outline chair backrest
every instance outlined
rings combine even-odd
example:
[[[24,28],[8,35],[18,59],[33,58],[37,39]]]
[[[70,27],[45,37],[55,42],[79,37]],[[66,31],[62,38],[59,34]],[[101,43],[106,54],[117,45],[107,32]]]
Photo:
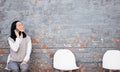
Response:
[[[103,68],[108,69],[116,70],[120,70],[120,51],[118,50],[109,50],[106,52],[105,53],[103,56]]]
[[[58,49],[54,55],[53,64],[53,66],[54,68],[64,70],[70,70],[71,68],[71,70],[77,67],[76,64],[76,62],[74,54],[68,49],[59,49],[59,51]]]

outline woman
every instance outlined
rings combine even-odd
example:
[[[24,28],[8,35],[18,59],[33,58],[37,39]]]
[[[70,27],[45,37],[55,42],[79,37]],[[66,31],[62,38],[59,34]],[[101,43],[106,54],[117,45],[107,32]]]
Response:
[[[8,69],[13,72],[27,72],[29,67],[29,61],[32,48],[31,40],[29,36],[24,32],[24,27],[22,23],[23,22],[18,21],[14,21],[11,26],[11,33],[9,39],[8,37],[8,41],[10,48],[10,53],[8,57],[6,69]]]

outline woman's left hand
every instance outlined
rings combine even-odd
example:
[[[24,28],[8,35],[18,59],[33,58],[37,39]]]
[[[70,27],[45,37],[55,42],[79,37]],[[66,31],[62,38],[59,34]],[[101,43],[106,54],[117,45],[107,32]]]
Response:
[[[28,63],[26,61],[22,61],[21,65],[24,65]]]

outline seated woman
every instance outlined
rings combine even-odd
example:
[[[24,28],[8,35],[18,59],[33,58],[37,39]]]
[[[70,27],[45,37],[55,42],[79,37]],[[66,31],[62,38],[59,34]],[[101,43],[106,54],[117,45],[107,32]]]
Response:
[[[24,27],[22,23],[23,22],[18,21],[14,21],[11,26],[11,33],[9,39],[8,37],[8,41],[10,48],[10,53],[8,57],[6,68],[7,69],[8,69],[12,72],[27,72],[29,67],[29,61],[32,48],[31,40],[30,36],[27,35],[24,31]]]

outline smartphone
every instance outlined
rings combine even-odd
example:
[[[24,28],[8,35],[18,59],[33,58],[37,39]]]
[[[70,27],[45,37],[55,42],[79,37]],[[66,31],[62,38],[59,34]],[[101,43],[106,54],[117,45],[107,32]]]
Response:
[[[14,29],[18,32],[20,31],[18,29]]]
[[[19,34],[20,36],[22,32],[17,29],[15,29]]]

